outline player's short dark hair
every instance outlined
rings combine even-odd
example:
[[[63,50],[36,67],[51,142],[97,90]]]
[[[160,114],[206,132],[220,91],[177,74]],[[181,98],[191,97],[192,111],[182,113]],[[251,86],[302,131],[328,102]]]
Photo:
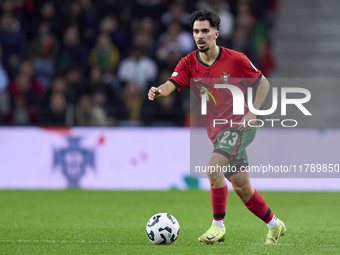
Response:
[[[219,30],[220,22],[220,17],[216,14],[213,12],[206,10],[200,10],[193,12],[190,16],[189,21],[192,28],[193,26],[193,25],[196,20],[201,21],[203,21],[208,20],[211,26],[212,27],[217,28],[215,29]]]

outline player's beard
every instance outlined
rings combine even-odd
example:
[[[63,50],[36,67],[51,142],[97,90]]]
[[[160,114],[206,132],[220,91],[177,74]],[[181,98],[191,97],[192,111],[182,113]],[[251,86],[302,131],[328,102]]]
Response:
[[[196,45],[199,51],[202,52],[207,52],[209,50],[209,46],[207,45],[205,41],[201,40],[200,40],[196,42]],[[204,43],[203,47],[201,47],[200,48],[199,43]]]
[[[202,52],[203,53],[208,51],[209,49],[209,47],[207,46],[202,48],[198,47],[199,52]]]

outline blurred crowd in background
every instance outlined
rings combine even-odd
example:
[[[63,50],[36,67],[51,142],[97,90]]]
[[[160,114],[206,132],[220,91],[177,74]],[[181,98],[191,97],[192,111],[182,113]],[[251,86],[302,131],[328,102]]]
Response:
[[[271,49],[271,35],[274,25],[279,0],[111,0],[0,0],[0,125],[11,125],[22,126],[33,125],[57,127],[64,126],[189,126],[189,90],[172,93],[169,97],[151,102],[147,98],[147,91],[152,86],[157,86],[169,79],[179,59],[196,49],[188,21],[190,13],[198,9],[207,9],[216,12],[221,18],[220,36],[217,44],[245,53],[258,68],[267,76],[276,68]]]

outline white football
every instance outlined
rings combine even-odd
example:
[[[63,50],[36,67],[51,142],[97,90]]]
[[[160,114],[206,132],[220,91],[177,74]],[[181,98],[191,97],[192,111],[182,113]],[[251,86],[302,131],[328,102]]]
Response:
[[[167,245],[171,244],[178,238],[180,227],[178,222],[175,217],[167,213],[159,213],[154,215],[153,215],[147,223],[146,227],[146,231],[148,239],[154,244],[157,245]]]

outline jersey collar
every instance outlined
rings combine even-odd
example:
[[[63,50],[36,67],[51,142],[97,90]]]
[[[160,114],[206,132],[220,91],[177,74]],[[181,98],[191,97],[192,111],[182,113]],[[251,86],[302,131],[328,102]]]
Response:
[[[221,55],[222,51],[221,47],[219,45],[219,53],[217,57],[211,65],[209,65],[203,61],[200,57],[199,52],[199,50],[196,51],[196,56],[198,61],[203,65],[207,67],[209,67],[213,65],[214,63],[218,61]]]

